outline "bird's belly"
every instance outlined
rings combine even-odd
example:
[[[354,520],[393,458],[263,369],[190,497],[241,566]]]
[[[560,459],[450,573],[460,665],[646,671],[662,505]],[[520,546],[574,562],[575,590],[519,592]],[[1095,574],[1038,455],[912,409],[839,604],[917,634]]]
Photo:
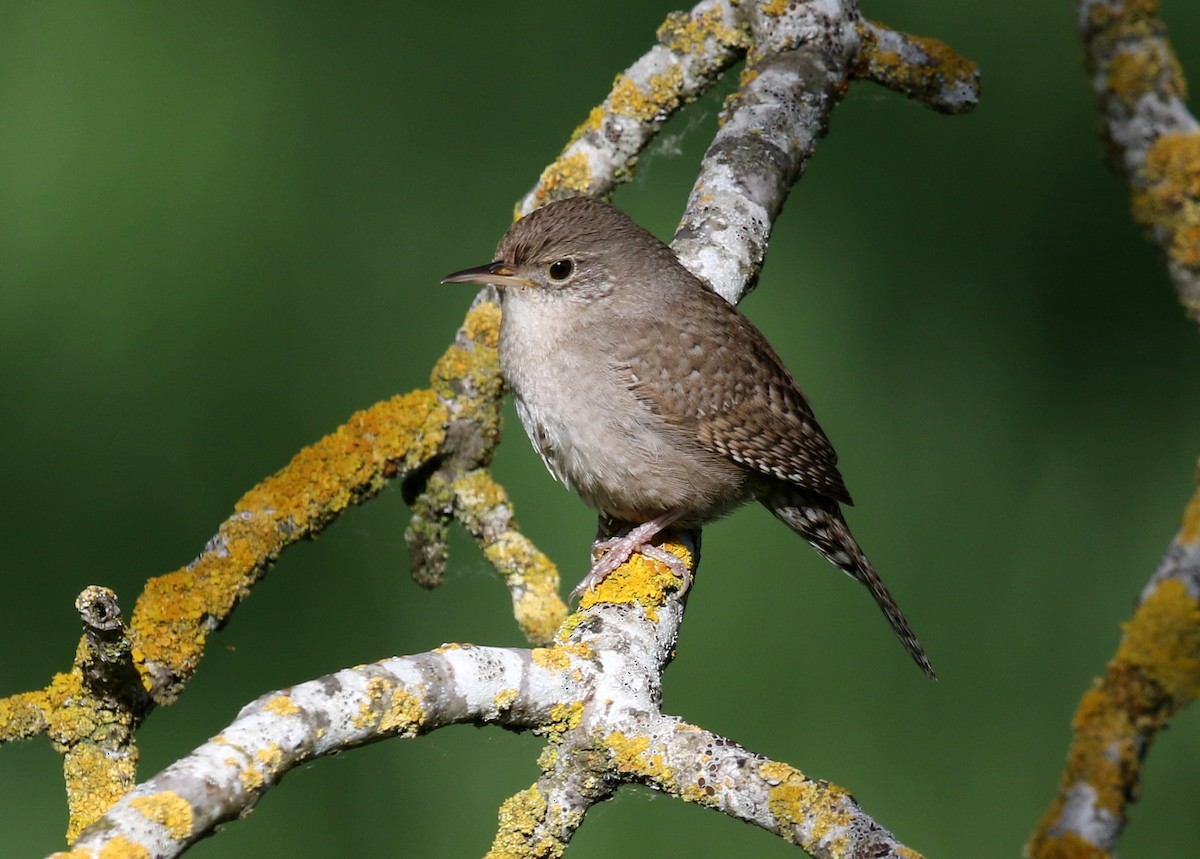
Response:
[[[517,410],[528,435],[553,475],[576,492],[590,506],[623,522],[642,522],[668,511],[683,511],[681,526],[702,525],[749,499],[743,469],[724,457],[705,450],[679,430],[670,427],[623,387],[614,386],[607,390],[596,388],[564,397],[561,390],[555,393],[556,409],[525,396],[516,396]]]

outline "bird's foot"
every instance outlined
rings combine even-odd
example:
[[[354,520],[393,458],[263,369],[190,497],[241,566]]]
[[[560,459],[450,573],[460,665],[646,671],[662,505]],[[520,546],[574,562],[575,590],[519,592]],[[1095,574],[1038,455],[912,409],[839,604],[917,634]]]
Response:
[[[691,583],[692,576],[687,564],[677,556],[649,542],[679,517],[677,513],[665,514],[633,528],[623,536],[594,541],[593,555],[602,555],[597,559],[588,575],[571,591],[570,599],[574,600],[591,591],[634,554],[639,553],[648,558],[665,564],[672,573],[683,580],[682,590],[687,590]]]

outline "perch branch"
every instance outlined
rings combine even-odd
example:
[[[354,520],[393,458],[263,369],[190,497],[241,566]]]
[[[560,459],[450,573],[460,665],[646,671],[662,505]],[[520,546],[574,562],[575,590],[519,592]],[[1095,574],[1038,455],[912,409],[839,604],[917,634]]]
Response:
[[[743,749],[733,742],[660,712],[662,671],[672,658],[685,603],[676,577],[663,565],[637,556],[586,596],[583,608],[564,625],[554,646],[529,650],[456,645],[347,670],[268,695],[248,706],[216,737],[130,792],[57,859],[95,859],[118,847],[162,857],[175,856],[222,823],[240,818],[292,768],[318,758],[391,737],[414,737],[449,725],[470,723],[533,731],[547,737],[540,780],[503,803],[491,857],[560,855],[589,808],[625,784],[638,783],[753,823],[795,843],[816,857],[917,857],[862,811],[846,791]],[[691,564],[692,546],[668,543],[664,546]]]
[[[478,297],[456,339],[433,372],[433,390],[416,391],[366,409],[245,495],[192,565],[148,582],[116,644],[86,635],[75,667],[41,690],[0,700],[0,741],[48,732],[68,757],[68,787],[98,799],[85,809],[72,803],[72,836],[127,790],[130,769],[98,763],[113,757],[102,741],[115,737],[127,763],[137,760],[133,734],[153,705],[173,703],[195,670],[208,640],[287,546],[320,533],[351,504],[372,498],[390,479],[401,477],[415,516],[408,533],[415,579],[427,587],[439,582],[446,562],[445,534],[452,517],[466,525],[509,586],[517,619],[532,642],[545,642],[565,615],[553,565],[516,531],[508,499],[486,472],[498,434],[498,403],[503,388],[495,355],[500,311],[487,290]],[[855,73],[900,89],[939,109],[974,103],[978,80],[947,48],[863,23],[854,3],[704,1],[687,13],[671,15],[658,31],[658,44],[625,71],[516,210],[521,214],[546,201],[576,193],[605,194],[630,176],[637,155],[673,112],[702,93],[742,56],[747,57],[739,91],[727,103],[674,243],[682,261],[733,301],[754,286],[760,271],[772,221],[825,129],[829,114]],[[546,779],[508,802],[494,849],[536,833],[564,845],[591,803],[608,795],[607,786],[636,780],[702,803],[721,792],[698,774],[687,789],[646,768],[641,743],[668,723],[638,721],[658,711],[658,679],[674,641],[682,603],[661,598],[676,582],[664,572],[657,590],[645,588],[645,560],[637,556],[581,602],[581,620],[600,604],[624,606],[604,613],[612,628],[639,619],[650,628],[606,646],[586,623],[567,624],[557,647],[530,653],[561,674],[569,668],[576,697],[540,697],[525,707],[526,687],[490,688],[492,709],[459,714],[464,718],[548,731],[557,760],[587,763],[558,770],[545,759]],[[252,801],[292,764],[324,748],[311,733],[291,744],[286,732],[259,744],[232,729],[217,741],[127,796],[77,843],[78,855],[90,855],[97,838],[178,848]],[[844,794],[784,766],[759,763],[747,795],[775,792],[766,812],[751,802],[741,816],[792,839],[821,856],[887,856],[905,853]],[[377,718],[360,694],[353,699],[367,723],[392,726],[376,736],[346,735],[342,747],[455,721],[411,686],[397,699],[403,672],[392,685],[382,674],[361,678],[368,697],[385,698],[392,720]],[[247,717],[303,731],[305,708],[294,714],[295,692],[271,697]],[[184,785],[194,771],[210,772],[230,795],[208,809],[197,784]],[[675,745],[704,732],[673,720],[671,735],[653,739]],[[612,704],[637,694],[638,707]],[[395,714],[396,699],[416,709]],[[96,659],[107,646],[114,660]]]

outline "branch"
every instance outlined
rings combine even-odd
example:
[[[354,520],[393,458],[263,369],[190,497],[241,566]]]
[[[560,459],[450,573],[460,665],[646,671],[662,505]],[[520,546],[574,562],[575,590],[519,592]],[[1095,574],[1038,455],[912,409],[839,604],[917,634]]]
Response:
[[[903,850],[843,793],[657,712],[659,678],[671,652],[682,611],[674,577],[637,556],[581,602],[581,614],[562,626],[557,647],[517,656],[525,683],[497,688],[505,673],[492,674],[484,696],[459,709],[433,692],[464,692],[464,677],[484,677],[501,651],[462,648],[471,664],[457,665],[449,651],[353,670],[261,700],[222,736],[125,797],[77,842],[78,855],[91,855],[95,844],[143,843],[155,855],[172,855],[231,815],[243,812],[294,763],[334,750],[466,720],[546,731],[557,756],[546,756],[546,778],[508,803],[494,850],[534,837],[564,846],[589,807],[624,782],[638,781],[736,814],[800,843],[819,856],[896,855]],[[137,727],[155,705],[173,703],[196,669],[208,640],[287,546],[320,533],[351,504],[364,502],[398,476],[415,514],[407,533],[415,580],[429,588],[440,582],[446,562],[445,534],[452,518],[464,523],[509,586],[516,618],[531,642],[546,642],[565,616],[555,567],[516,530],[508,498],[487,472],[499,429],[498,305],[485,289],[433,373],[432,386],[364,410],[246,494],[192,565],[148,581],[128,625],[87,636],[72,670],[43,689],[0,700],[0,741],[47,732],[67,757],[68,791],[90,799],[72,805],[71,838],[129,786]],[[631,175],[637,155],[676,110],[706,90],[740,57],[747,59],[739,90],[727,105],[673,244],[683,261],[732,301],[753,287],[761,269],[770,227],[852,77],[865,76],[916,96],[937,109],[971,105],[978,89],[974,68],[937,44],[863,23],[854,3],[704,1],[663,23],[656,46],[624,72],[517,209],[522,213],[547,200],[576,193],[604,194]],[[686,753],[697,736],[712,743],[714,766],[748,770],[723,793],[711,776],[687,770]],[[686,782],[647,766],[651,740]],[[749,800],[732,796],[740,784]]]
[[[116,848],[163,857],[175,856],[223,823],[243,817],[289,770],[315,759],[391,737],[412,738],[449,725],[468,723],[534,731],[547,737],[540,780],[504,803],[490,857],[561,854],[592,804],[610,797],[622,784],[638,783],[717,810],[781,835],[817,857],[917,857],[862,811],[847,792],[661,712],[661,673],[672,657],[686,602],[677,578],[663,565],[637,556],[584,598],[585,607],[565,624],[554,647],[529,650],[451,644],[425,654],[395,658],[344,671],[265,696],[244,709],[218,736],[129,793],[77,840],[72,851],[54,856],[95,859]],[[668,548],[692,565],[692,546],[668,543]]]
[[[1127,624],[1115,657],[1081,700],[1073,721],[1074,735],[1056,797],[1026,845],[1027,857],[1111,856],[1137,794],[1143,760],[1158,732],[1200,693],[1200,496],[1197,492],[1184,513],[1182,525],[1143,592],[1133,618]],[[1168,270],[1183,305],[1193,319],[1200,322],[1200,133],[1184,104],[1185,84],[1153,2],[1127,4],[1118,0],[1078,0],[1078,24],[1113,163],[1124,172],[1133,203],[1133,215],[1166,254]]]
[[[581,194],[602,195],[630,177],[636,157],[676,111],[708,90],[749,46],[736,4],[725,0],[704,0],[687,13],[672,13],[656,33],[659,43],[617,77],[609,95],[575,131],[557,159],[545,169],[535,186],[517,203],[516,212],[520,216],[552,200]]]
[[[1186,509],[1180,529],[1147,586],[1133,619],[1127,624],[1115,657],[1081,700],[1073,722],[1075,734],[1056,798],[1026,846],[1027,857],[1057,857],[1088,849],[1088,856],[1111,856],[1126,821],[1128,805],[1136,799],[1143,760],[1157,734],[1184,707],[1200,694],[1200,491]]]
[[[285,468],[247,492],[196,560],[182,569],[147,581],[127,629],[122,625],[115,595],[102,588],[89,588],[77,601],[87,629],[71,671],[57,675],[45,688],[0,699],[0,743],[47,733],[63,756],[70,811],[69,841],[133,785],[137,729],[155,706],[173,704],[197,668],[210,635],[222,626],[286,547],[319,534],[351,506],[373,498],[392,479],[426,472],[448,462],[460,466],[490,459],[491,446],[498,435],[500,378],[496,357],[498,307],[483,296],[471,309],[454,343],[434,369],[432,390],[415,391],[361,410],[330,435],[299,452]],[[498,485],[481,494],[478,480],[453,490],[454,515],[472,524],[478,540],[509,586],[518,622],[532,641],[546,642],[567,612],[557,593],[557,571],[525,538],[513,531],[507,500]]]
[[[1167,36],[1164,23],[1157,16],[1157,3],[1116,0],[1076,0],[1077,23],[1086,53],[1087,67],[1102,120],[1111,165],[1123,174],[1129,187],[1134,218],[1166,256],[1168,273],[1184,308],[1194,321],[1200,322],[1200,126],[1186,107],[1186,81]]]
[[[855,74],[891,83],[902,78],[952,81],[952,85],[908,87],[906,91],[939,108],[949,99],[940,92],[949,86],[956,91],[961,110],[969,110],[978,99],[978,73],[975,66],[934,41],[897,34],[861,20],[856,2],[746,5],[744,12],[754,48],[748,55],[738,91],[726,102],[718,132],[706,153],[680,225],[671,244],[683,263],[729,301],[736,303],[757,285],[774,221],[828,126],[830,116]],[[886,36],[893,45],[938,45],[940,50],[894,52],[885,78],[876,43]]]

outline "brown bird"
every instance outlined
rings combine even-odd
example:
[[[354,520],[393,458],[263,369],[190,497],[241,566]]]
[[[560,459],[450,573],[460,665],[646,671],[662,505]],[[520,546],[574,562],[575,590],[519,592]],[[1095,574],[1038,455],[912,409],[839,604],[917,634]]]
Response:
[[[492,263],[450,274],[443,283],[495,284],[501,296],[500,362],[526,432],[551,473],[600,513],[602,533],[615,533],[613,521],[629,528],[623,537],[596,542],[596,550],[605,552],[571,596],[594,587],[635,551],[665,561],[689,583],[688,572],[678,558],[648,544],[664,528],[696,529],[755,498],[835,565],[866,585],[907,651],[930,678],[937,679],[920,642],[847,526],[839,505],[852,503],[836,465],[837,456],[788,370],[755,325],[681,264],[672,250],[620,211],[594,198],[576,197],[548,204],[514,223],[501,240]]]

